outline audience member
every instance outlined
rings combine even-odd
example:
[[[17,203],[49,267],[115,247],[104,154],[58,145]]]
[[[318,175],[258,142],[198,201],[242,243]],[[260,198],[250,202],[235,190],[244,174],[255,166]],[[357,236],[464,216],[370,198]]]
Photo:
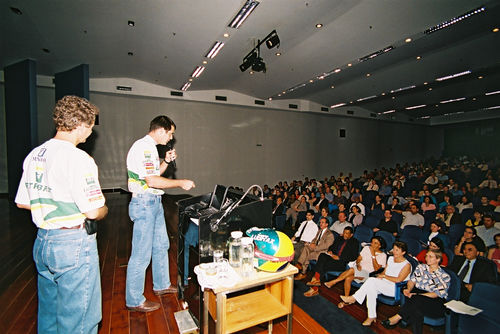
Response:
[[[319,255],[317,263],[315,267],[315,272],[313,278],[307,284],[313,288],[304,293],[304,296],[311,297],[319,294],[318,289],[324,276],[327,271],[344,271],[348,262],[355,261],[359,253],[359,243],[357,239],[353,238],[353,228],[349,227],[346,227],[343,232],[342,237],[336,238],[333,244],[329,247],[327,252]]]
[[[425,257],[426,264],[419,264],[416,268],[407,284],[407,286],[403,291],[404,296],[408,298],[399,310],[397,314],[382,322],[383,326],[388,329],[392,329],[401,320],[411,324],[413,334],[421,334],[423,330],[424,315],[436,319],[444,316],[446,308],[444,304],[448,295],[448,290],[450,285],[451,279],[450,275],[441,268],[443,252],[436,250],[430,250]]]
[[[369,326],[376,321],[377,316],[376,311],[376,302],[378,294],[383,294],[387,296],[394,297],[395,291],[395,284],[406,280],[410,277],[411,271],[411,265],[405,257],[407,246],[404,242],[396,241],[393,246],[393,256],[389,257],[386,267],[383,272],[375,277],[368,278],[362,286],[351,296],[339,296],[342,300],[340,307],[358,302],[361,305],[366,298],[368,313],[367,319],[363,322],[363,326]]]
[[[345,228],[349,226],[349,227],[353,227],[351,223],[347,221],[347,218],[345,212],[340,212],[338,215],[338,219],[330,228],[330,230],[338,234],[338,235],[342,235]]]
[[[350,213],[348,221],[355,227],[356,227],[362,224],[363,220],[363,216],[361,213],[360,208],[356,205],[355,205],[351,207],[351,213]]]
[[[494,180],[493,175],[489,174],[486,179],[479,184],[479,188],[482,189],[497,189],[498,185],[496,180]]]
[[[301,271],[295,278],[296,280],[300,280],[306,277],[306,273],[310,260],[317,260],[318,256],[325,251],[333,244],[334,240],[334,236],[332,232],[328,229],[328,222],[326,218],[322,217],[320,220],[320,227],[315,236],[313,240],[309,243],[305,244],[298,258],[297,262]]]
[[[495,247],[490,248],[488,252],[488,259],[492,260],[496,263],[498,272],[500,275],[500,233],[494,236],[495,243]]]
[[[455,224],[462,224],[462,219],[460,215],[460,214],[455,212],[455,207],[452,205],[447,205],[446,208],[446,213],[442,214],[438,212],[437,217],[442,220],[446,227],[448,227]]]
[[[392,219],[392,214],[391,210],[385,210],[384,213],[384,218],[381,219],[377,227],[373,228],[373,232],[384,231],[386,231],[392,234],[396,237],[398,234],[398,228],[397,223],[393,220]]]
[[[445,267],[448,265],[448,258],[447,256],[444,252],[445,247],[443,241],[438,237],[433,237],[435,238],[431,239],[428,245],[428,248],[424,249],[416,256],[417,260],[421,263],[425,263],[426,261],[426,254],[430,251],[434,250],[443,253],[442,256],[441,265]]]
[[[471,209],[473,208],[473,204],[469,201],[468,197],[464,195],[464,196],[461,197],[461,201],[456,205],[457,208],[459,213],[462,214],[462,211],[465,209]]]
[[[477,232],[476,228],[472,227],[465,227],[463,235],[457,242],[454,249],[454,255],[464,255],[464,247],[466,243],[474,243],[476,247],[480,253],[480,257],[484,255],[486,251],[486,247],[484,242],[481,238],[477,236]]]
[[[311,209],[306,212],[306,220],[301,223],[295,234],[291,239],[294,245],[294,261],[296,262],[301,253],[301,252],[305,245],[311,243],[315,236],[318,230],[318,225],[313,221],[314,213]]]
[[[481,195],[481,204],[474,208],[483,214],[492,213],[495,209],[495,207],[489,203],[488,197],[483,195],[482,197]]]
[[[384,211],[385,209],[385,205],[382,200],[382,197],[378,194],[377,194],[374,199],[374,202],[371,207],[371,211],[376,210],[380,210]]]
[[[424,214],[427,211],[434,211],[436,210],[436,206],[435,204],[431,202],[431,197],[429,196],[425,196],[424,199],[423,203],[421,205],[421,209]]]
[[[305,197],[301,197],[300,200],[296,200],[292,203],[290,208],[287,209],[286,214],[286,220],[291,219],[291,224],[294,229],[295,227],[299,211],[300,212],[305,211],[307,210],[307,206]],[[313,214],[314,216],[314,212],[312,212]]]
[[[495,220],[493,216],[489,214],[485,214],[483,217],[483,225],[476,228],[477,234],[477,236],[481,238],[484,242],[487,248],[495,245],[494,238],[496,234],[500,233],[500,229],[496,228],[495,225]]]
[[[460,300],[467,303],[474,284],[478,282],[496,283],[496,274],[493,270],[492,267],[485,258],[479,256],[479,252],[475,244],[471,242],[466,242],[464,248],[464,255],[455,256],[452,262],[448,267],[451,270],[457,274],[462,283]]]
[[[370,245],[364,246],[356,261],[348,263],[349,269],[345,271],[335,279],[324,283],[329,289],[334,285],[344,280],[344,295],[349,296],[350,294],[351,284],[353,280],[358,283],[362,283],[369,277],[371,273],[379,271],[386,266],[387,256],[381,249],[385,249],[386,245],[385,240],[378,236],[372,237]]]
[[[409,208],[409,211],[404,211],[403,214],[403,221],[401,225],[401,229],[404,229],[406,226],[411,225],[417,226],[419,227],[423,227],[425,222],[424,217],[420,214],[418,213],[418,209],[416,205],[417,204],[411,204]]]

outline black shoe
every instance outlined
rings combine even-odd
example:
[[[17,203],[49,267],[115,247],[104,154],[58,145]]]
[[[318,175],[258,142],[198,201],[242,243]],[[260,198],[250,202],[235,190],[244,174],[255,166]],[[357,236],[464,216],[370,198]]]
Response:
[[[396,324],[391,324],[389,319],[388,319],[386,320],[385,320],[381,322],[382,326],[386,328],[387,329],[394,329],[396,326]]]
[[[409,327],[409,325],[406,321],[402,320],[399,323],[399,327],[403,329],[405,329]]]

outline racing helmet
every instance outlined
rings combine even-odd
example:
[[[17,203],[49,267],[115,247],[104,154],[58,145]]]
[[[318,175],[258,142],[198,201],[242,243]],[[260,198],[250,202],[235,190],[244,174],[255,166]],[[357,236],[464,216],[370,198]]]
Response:
[[[294,254],[294,248],[292,242],[288,236],[282,232],[269,228],[260,228],[254,227],[247,230],[246,234],[253,239],[254,247],[254,267],[260,270],[270,272],[275,272],[285,268],[288,263],[293,260]]]

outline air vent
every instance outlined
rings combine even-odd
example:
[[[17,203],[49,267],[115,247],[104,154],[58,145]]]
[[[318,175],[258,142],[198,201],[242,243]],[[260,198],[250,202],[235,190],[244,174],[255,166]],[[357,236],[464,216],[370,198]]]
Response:
[[[350,110],[347,110],[347,114],[352,115],[354,115],[354,111]]]
[[[330,111],[329,110],[327,107],[321,107],[321,111],[326,112]]]
[[[132,91],[132,87],[126,86],[116,86],[116,89],[122,91]]]
[[[294,104],[289,104],[289,108],[292,109],[298,109],[298,105]]]
[[[339,137],[341,138],[345,138],[346,136],[346,129],[339,129]]]
[[[265,105],[265,101],[260,100],[256,100],[253,102],[257,105]]]
[[[183,92],[173,91],[172,92],[171,90],[170,95],[173,96],[183,97]]]
[[[215,96],[215,100],[220,101],[227,101],[227,97],[225,96]]]

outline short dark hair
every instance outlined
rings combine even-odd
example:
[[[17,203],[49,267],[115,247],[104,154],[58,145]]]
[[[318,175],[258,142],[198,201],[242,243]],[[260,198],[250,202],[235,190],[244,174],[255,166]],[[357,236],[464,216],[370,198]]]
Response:
[[[378,240],[381,245],[381,249],[385,249],[387,246],[386,242],[385,241],[382,237],[378,236],[373,236],[371,240],[375,239]]]
[[[402,251],[406,253],[408,248],[406,243],[402,241],[396,241],[393,243],[393,247],[395,246],[402,250]]]
[[[164,130],[169,131],[173,128],[172,127],[176,128],[176,125],[168,116],[162,115],[154,118],[150,123],[150,132],[160,128],[166,129]]]
[[[469,245],[473,245],[476,250],[479,251],[478,245],[473,241],[469,241],[471,242],[464,242],[463,244],[463,248],[464,250],[466,246]]]
[[[310,209],[306,211],[306,214],[310,214],[314,216],[315,213],[314,212],[312,209]]]
[[[350,226],[346,226],[344,229],[344,231],[348,230],[353,234],[354,233],[354,229]]]
[[[466,226],[464,230],[465,231],[466,229],[470,229],[475,237],[477,234],[477,230],[473,227],[470,226]]]
[[[444,250],[444,244],[442,240],[438,237],[435,237],[431,239],[430,242],[434,243],[439,249],[442,253]]]

